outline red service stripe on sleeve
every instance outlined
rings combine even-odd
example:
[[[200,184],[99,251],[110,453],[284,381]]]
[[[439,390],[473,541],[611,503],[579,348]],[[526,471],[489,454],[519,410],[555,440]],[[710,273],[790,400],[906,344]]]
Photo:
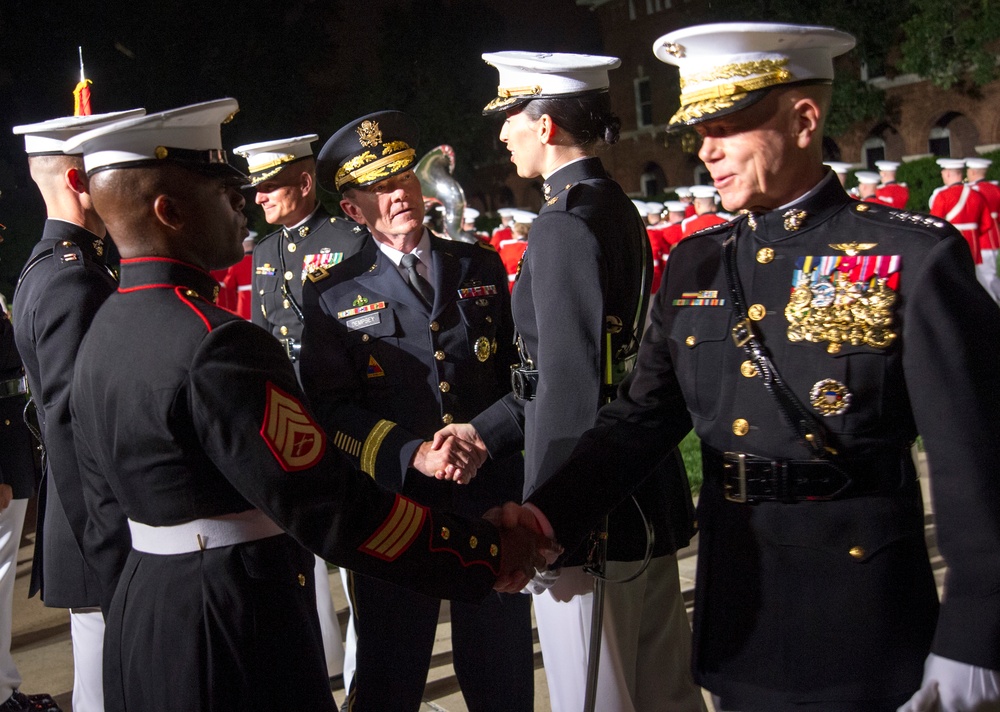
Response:
[[[358,550],[386,561],[393,561],[406,551],[416,538],[422,528],[427,512],[426,508],[402,496],[397,494],[392,510],[379,528],[360,546]]]

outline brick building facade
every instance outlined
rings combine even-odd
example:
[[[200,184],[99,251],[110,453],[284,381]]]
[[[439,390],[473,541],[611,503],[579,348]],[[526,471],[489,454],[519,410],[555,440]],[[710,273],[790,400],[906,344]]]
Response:
[[[677,105],[678,83],[676,68],[654,59],[651,46],[661,35],[689,23],[681,10],[692,0],[576,0],[597,14],[605,54],[621,57],[622,66],[611,73],[610,103],[622,122],[621,141],[598,152],[610,174],[634,197],[661,195],[676,186],[710,182],[707,172],[697,157],[694,135],[668,136],[664,130]],[[827,159],[845,161],[859,168],[872,168],[875,160],[884,159],[903,161],[929,155],[963,157],[1000,149],[1000,80],[982,87],[979,98],[941,89],[911,74],[888,79],[880,76],[870,83],[885,91],[891,116],[857,125],[842,135],[827,137],[824,148]],[[540,180],[522,180],[511,170],[502,183],[502,195],[491,196],[497,205],[511,204],[536,210],[541,202]]]

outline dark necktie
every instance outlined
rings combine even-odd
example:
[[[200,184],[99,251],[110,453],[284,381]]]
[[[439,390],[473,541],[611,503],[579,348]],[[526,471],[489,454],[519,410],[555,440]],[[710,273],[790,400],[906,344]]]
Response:
[[[411,253],[402,255],[401,264],[406,271],[407,277],[410,285],[417,294],[425,303],[429,307],[433,306],[434,300],[434,292],[433,288],[427,280],[418,273],[416,266],[419,261],[415,254]]]

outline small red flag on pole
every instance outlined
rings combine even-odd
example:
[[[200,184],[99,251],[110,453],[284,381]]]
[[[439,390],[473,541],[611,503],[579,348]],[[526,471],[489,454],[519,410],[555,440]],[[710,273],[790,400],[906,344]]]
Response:
[[[74,116],[88,116],[92,114],[91,103],[91,92],[90,88],[91,80],[87,79],[85,75],[84,66],[82,55],[82,47],[78,47],[80,62],[80,80],[73,91],[74,97]]]

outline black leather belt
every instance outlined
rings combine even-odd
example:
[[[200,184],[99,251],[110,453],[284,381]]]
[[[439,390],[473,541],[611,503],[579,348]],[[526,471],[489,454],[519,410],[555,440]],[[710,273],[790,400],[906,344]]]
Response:
[[[28,392],[26,378],[22,376],[19,378],[0,381],[0,398],[19,396],[23,396]]]
[[[899,490],[907,484],[912,469],[903,466],[910,454],[908,449],[878,451],[868,456],[833,461],[819,460],[786,460],[762,457],[740,452],[719,452],[703,444],[702,449],[704,476],[722,484],[723,496],[729,501],[739,503],[823,501],[870,495],[885,494]]]
[[[299,360],[301,349],[301,343],[296,341],[294,338],[280,338],[279,341],[283,346],[290,361],[294,363]]]

